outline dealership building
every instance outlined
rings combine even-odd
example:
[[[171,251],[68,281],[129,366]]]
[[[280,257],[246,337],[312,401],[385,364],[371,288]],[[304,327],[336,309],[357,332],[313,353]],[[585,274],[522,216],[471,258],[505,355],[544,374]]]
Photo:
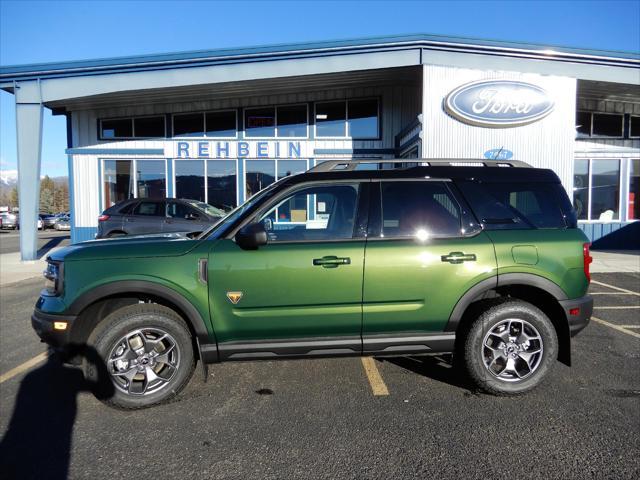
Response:
[[[498,160],[507,167],[513,159],[555,171],[574,203],[581,227],[597,247],[638,248],[640,209],[640,54],[602,51],[420,35],[204,51],[5,67],[0,68],[0,88],[15,95],[21,224],[21,242],[23,259],[34,258],[43,107],[66,117],[73,243],[95,238],[100,212],[124,199],[170,197],[195,199],[227,211],[281,177],[302,172],[327,159],[430,159],[441,158]],[[305,213],[291,212],[277,221],[305,222]]]

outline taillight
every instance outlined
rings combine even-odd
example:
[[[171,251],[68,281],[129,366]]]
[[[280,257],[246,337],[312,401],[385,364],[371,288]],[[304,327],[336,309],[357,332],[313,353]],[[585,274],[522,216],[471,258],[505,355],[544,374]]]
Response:
[[[593,259],[590,255],[590,243],[584,243],[583,246],[583,258],[584,272],[586,277],[589,283],[591,281],[590,268],[590,264],[592,263]]]
[[[109,220],[110,216],[106,214],[103,214],[98,217],[98,221],[101,222]]]

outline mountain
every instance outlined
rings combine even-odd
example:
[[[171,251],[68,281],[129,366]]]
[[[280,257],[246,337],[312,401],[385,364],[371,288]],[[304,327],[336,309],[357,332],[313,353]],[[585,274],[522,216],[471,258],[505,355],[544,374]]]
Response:
[[[17,170],[0,170],[0,185],[10,187],[12,187],[17,184],[18,174]]]

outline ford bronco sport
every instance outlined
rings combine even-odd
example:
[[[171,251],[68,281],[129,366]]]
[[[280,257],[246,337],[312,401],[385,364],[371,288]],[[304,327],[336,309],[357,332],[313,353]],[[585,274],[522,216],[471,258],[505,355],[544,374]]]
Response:
[[[589,283],[589,246],[558,177],[550,170],[532,168],[521,162],[475,160],[343,161],[324,161],[309,172],[284,178],[261,191],[196,239],[131,238],[84,242],[50,254],[45,276],[50,282],[38,300],[31,321],[38,335],[57,350],[67,351],[79,346],[94,349],[105,362],[95,366],[87,357],[66,355],[70,362],[82,363],[85,376],[93,382],[102,370],[115,389],[106,403],[120,408],[133,409],[159,404],[178,394],[192,375],[197,359],[204,365],[219,361],[341,356],[451,353],[479,388],[497,395],[521,394],[539,385],[557,359],[570,365],[570,338],[586,326],[592,313],[592,298],[586,295]]]

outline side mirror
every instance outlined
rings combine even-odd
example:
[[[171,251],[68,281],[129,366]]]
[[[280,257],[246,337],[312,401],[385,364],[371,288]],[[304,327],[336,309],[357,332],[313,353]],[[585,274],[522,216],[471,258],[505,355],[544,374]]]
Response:
[[[266,245],[268,241],[268,237],[264,225],[261,223],[252,223],[242,228],[235,236],[235,240],[238,245],[241,248],[245,250],[256,250],[261,246]]]

